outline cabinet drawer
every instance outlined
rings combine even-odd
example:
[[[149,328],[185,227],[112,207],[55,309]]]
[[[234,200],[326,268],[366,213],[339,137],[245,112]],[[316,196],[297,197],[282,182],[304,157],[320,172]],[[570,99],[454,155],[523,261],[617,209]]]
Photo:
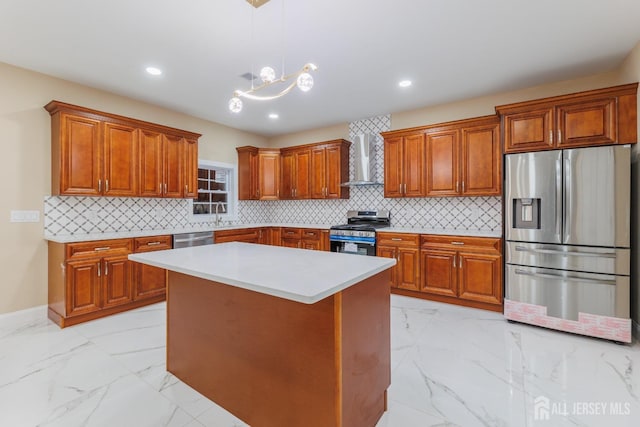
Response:
[[[381,232],[376,234],[376,241],[377,245],[398,246],[404,246],[419,247],[419,234],[401,233],[397,233]]]
[[[302,233],[301,232],[302,230],[298,228],[282,228],[281,231],[281,237],[284,239],[288,239],[301,238]]]
[[[112,240],[104,240],[75,243],[66,244],[66,258],[81,258],[110,255],[119,254],[127,254],[132,252],[133,248],[133,239],[116,239]]]
[[[214,232],[214,243],[223,243],[237,241],[257,241],[260,237],[260,229],[256,228],[245,228],[247,229],[242,229],[222,230]]]
[[[480,251],[484,252],[488,251],[492,252],[501,253],[502,251],[501,239],[495,238],[474,237],[460,236],[434,235],[421,235],[421,247],[424,249],[438,249],[474,251]]]
[[[172,235],[163,235],[161,236],[154,236],[135,238],[134,241],[134,253],[155,251],[168,249],[172,248]]]
[[[301,229],[302,238],[306,240],[320,240],[321,234],[321,230],[315,229]]]

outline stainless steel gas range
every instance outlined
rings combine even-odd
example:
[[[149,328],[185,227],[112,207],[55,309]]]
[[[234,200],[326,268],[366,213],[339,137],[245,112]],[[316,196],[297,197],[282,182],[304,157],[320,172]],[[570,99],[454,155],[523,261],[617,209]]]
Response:
[[[337,225],[331,227],[329,232],[330,246],[331,251],[344,253],[375,256],[376,254],[376,229],[382,228],[390,226],[390,212],[387,210],[365,210],[357,211],[353,210],[347,212],[347,224]]]

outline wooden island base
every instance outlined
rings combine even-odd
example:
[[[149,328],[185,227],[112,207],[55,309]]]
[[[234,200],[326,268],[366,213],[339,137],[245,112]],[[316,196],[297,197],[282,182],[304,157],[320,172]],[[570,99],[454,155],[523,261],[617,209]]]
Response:
[[[167,369],[187,384],[253,427],[374,427],[386,408],[386,390],[390,384],[390,270],[385,270],[314,304],[305,304],[170,271],[167,304]]]

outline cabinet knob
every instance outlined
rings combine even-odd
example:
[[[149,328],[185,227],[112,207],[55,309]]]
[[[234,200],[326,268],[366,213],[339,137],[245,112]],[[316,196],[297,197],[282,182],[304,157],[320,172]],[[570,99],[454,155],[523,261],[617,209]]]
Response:
[[[109,190],[109,181],[107,178],[105,181],[105,192],[108,192]]]
[[[97,267],[97,276],[100,277],[101,275],[101,262],[102,261],[98,262]]]
[[[101,192],[102,190],[102,181],[100,178],[98,181],[98,192]]]

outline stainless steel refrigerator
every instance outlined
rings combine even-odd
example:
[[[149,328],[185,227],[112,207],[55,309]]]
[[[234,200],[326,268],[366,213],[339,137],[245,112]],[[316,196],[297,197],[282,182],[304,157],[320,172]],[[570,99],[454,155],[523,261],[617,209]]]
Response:
[[[505,315],[507,319],[585,335],[595,336],[621,342],[631,342],[630,294],[630,145],[570,149],[505,155],[505,232],[506,236],[505,295]]]

